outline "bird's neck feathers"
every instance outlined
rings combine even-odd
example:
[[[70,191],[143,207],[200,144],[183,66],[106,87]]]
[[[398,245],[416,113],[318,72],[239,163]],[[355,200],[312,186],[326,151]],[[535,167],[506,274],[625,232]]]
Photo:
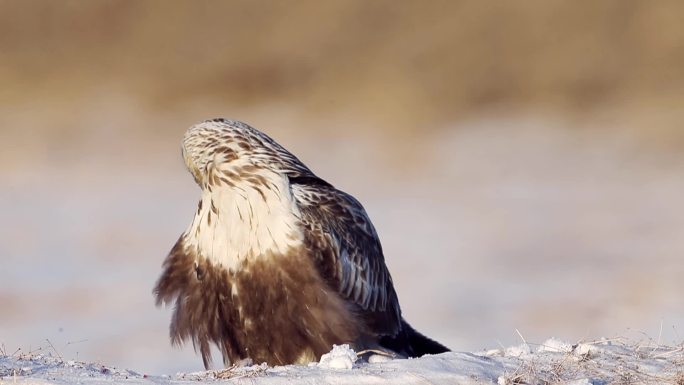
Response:
[[[252,170],[248,173],[242,173],[234,170],[213,170],[214,176],[204,185],[201,200],[192,223],[183,235],[185,249],[199,258],[205,258],[216,265],[220,265],[229,270],[236,271],[242,267],[244,262],[260,258],[276,258],[289,252],[302,244],[303,234],[298,223],[299,213],[297,206],[293,201],[287,177],[270,170],[262,169]]]

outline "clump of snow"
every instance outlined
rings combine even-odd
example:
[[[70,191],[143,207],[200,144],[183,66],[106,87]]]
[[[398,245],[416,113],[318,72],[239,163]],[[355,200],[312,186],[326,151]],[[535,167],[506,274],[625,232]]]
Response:
[[[318,366],[323,368],[338,369],[352,369],[358,357],[355,351],[350,348],[348,344],[342,345],[333,345],[333,349],[328,353],[322,355]]]
[[[506,348],[504,354],[508,357],[520,357],[525,356],[531,354],[531,349],[528,344],[525,343],[520,345],[512,347]]]
[[[30,378],[32,383],[37,383],[36,379],[45,380],[46,384],[59,378],[61,382],[85,382],[98,380],[111,380],[117,382],[123,382],[134,379],[143,379],[142,375],[132,371],[99,364],[74,361],[63,361],[61,357],[55,357],[47,354],[29,355],[23,355],[16,356],[0,356],[0,385],[5,378],[12,378],[12,382]],[[64,380],[65,378],[77,378],[79,380]]]
[[[544,353],[542,352],[563,353],[568,353],[572,352],[573,348],[571,344],[567,343],[555,338],[550,338],[540,345],[537,352]]]
[[[598,384],[591,380],[587,378],[583,378],[583,379],[574,380],[566,383],[566,385],[597,385],[601,383],[602,382],[598,382]]]
[[[596,345],[587,343],[580,343],[575,347],[574,352],[577,356],[588,356],[595,353],[599,352],[600,350]]]

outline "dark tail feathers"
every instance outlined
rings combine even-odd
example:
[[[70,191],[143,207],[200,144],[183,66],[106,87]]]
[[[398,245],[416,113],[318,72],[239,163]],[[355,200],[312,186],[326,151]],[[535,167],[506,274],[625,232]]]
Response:
[[[427,354],[437,354],[451,351],[447,347],[425,336],[414,329],[404,320],[402,319],[401,323],[402,327],[401,331],[395,336],[391,337],[387,336],[381,338],[380,345],[406,357],[418,357]]]

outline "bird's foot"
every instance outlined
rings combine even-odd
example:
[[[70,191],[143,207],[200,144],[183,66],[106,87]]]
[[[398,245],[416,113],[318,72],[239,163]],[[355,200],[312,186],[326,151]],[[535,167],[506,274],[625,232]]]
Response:
[[[215,378],[220,379],[238,378],[247,377],[252,377],[260,374],[264,372],[266,368],[262,365],[254,368],[249,368],[254,365],[253,360],[250,358],[246,358],[234,362],[233,364],[226,368],[222,370],[216,371]]]
[[[388,350],[374,349],[366,349],[361,351],[357,352],[357,356],[369,363],[373,363],[384,362],[394,359],[402,357],[394,352]]]

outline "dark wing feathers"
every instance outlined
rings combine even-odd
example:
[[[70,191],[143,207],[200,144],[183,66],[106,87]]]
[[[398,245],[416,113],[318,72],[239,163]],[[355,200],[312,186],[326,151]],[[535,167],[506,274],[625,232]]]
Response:
[[[395,335],[400,329],[400,309],[390,274],[385,264],[382,249],[376,232],[361,204],[350,195],[336,189],[326,182],[312,175],[290,177],[290,183],[294,198],[300,212],[302,224],[307,230],[307,247],[313,252],[313,256],[322,275],[344,297],[360,308],[359,314],[365,317],[372,332],[384,335]]]

